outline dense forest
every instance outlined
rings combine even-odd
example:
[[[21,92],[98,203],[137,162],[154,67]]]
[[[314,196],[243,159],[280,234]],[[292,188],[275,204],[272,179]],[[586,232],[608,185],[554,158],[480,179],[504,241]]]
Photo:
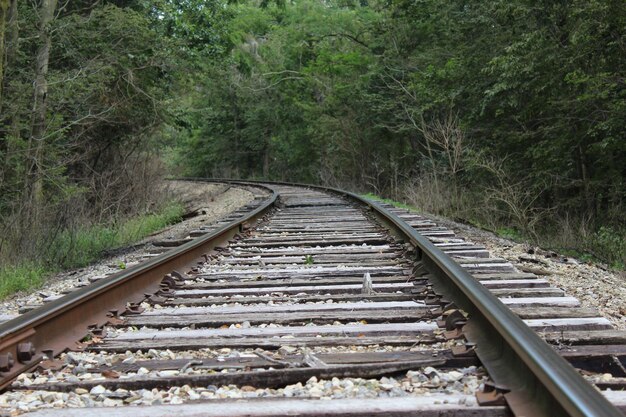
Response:
[[[162,210],[151,200],[159,177],[173,175],[272,179],[327,184],[406,201],[424,211],[455,218],[555,248],[586,253],[619,268],[626,260],[626,9],[622,0],[496,1],[449,0],[239,0],[40,0],[34,1],[0,0],[0,259],[4,264],[44,257],[61,235],[73,245],[73,231],[89,226],[110,226],[132,217]],[[55,249],[56,259],[68,256],[62,249]]]

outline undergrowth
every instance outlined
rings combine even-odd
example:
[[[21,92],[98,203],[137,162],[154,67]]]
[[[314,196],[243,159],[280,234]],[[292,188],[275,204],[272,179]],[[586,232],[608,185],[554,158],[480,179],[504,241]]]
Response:
[[[611,269],[622,270],[626,269],[626,235],[625,231],[606,226],[600,227],[596,232],[590,233],[583,238],[579,238],[575,247],[571,245],[571,239],[555,239],[555,230],[540,232],[534,237],[525,236],[523,232],[513,227],[502,225],[490,227],[475,219],[463,219],[464,222],[490,231],[501,237],[521,243],[534,241],[541,246],[578,259],[584,262],[606,263]],[[368,193],[362,196],[366,198],[386,203],[418,213],[424,212],[414,206]],[[562,241],[567,240],[568,244]]]
[[[6,265],[0,266],[0,300],[20,291],[26,291],[41,287],[45,281],[46,277],[61,270],[85,266],[97,260],[104,251],[121,247],[133,243],[166,226],[177,222],[181,220],[184,209],[180,203],[170,203],[162,208],[158,213],[139,216],[110,225],[100,225],[84,226],[78,229],[62,231],[53,241],[49,243],[44,258],[45,262],[25,261],[16,265]]]
[[[40,264],[31,262],[26,262],[17,266],[0,266],[0,300],[17,292],[40,287],[43,283],[47,274],[49,273],[49,269]]]

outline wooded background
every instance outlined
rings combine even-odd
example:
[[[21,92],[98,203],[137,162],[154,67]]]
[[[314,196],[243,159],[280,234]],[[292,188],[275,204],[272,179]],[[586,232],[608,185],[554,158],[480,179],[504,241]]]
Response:
[[[86,224],[108,224],[156,209],[151,198],[157,178],[165,174],[300,181],[332,185],[406,201],[426,211],[468,221],[499,232],[565,250],[587,253],[620,268],[626,260],[626,184],[626,10],[623,0],[477,1],[443,0],[299,0],[295,1],[141,0],[0,0],[0,258],[7,262],[39,254],[58,233]]]

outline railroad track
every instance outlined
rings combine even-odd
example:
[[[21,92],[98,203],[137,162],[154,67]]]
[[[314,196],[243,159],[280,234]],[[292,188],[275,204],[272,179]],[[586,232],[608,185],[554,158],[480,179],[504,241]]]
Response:
[[[86,411],[72,407],[108,407],[88,410],[93,416],[216,415],[314,415],[535,416],[546,415],[623,416],[606,398],[625,410],[622,396],[626,334],[613,329],[608,321],[539,277],[518,271],[509,262],[492,258],[484,248],[466,241],[422,216],[364,200],[344,191],[267,183],[272,192],[268,200],[257,200],[216,228],[199,230],[180,246],[133,269],[99,281],[0,326],[0,382],[8,391],[0,396],[0,409],[15,413],[31,411],[40,416],[80,416]],[[597,392],[580,374],[606,391]]]

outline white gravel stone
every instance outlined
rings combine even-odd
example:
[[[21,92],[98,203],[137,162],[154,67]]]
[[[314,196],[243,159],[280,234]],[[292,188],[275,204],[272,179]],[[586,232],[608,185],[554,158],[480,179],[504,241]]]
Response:
[[[474,367],[446,372],[421,369],[407,372],[404,377],[398,378],[365,379],[357,378],[334,378],[330,380],[322,380],[312,377],[304,384],[300,383],[294,384],[278,389],[267,389],[247,387],[223,386],[193,387],[186,385],[165,390],[142,390],[130,391],[119,389],[115,391],[116,397],[101,386],[94,387],[91,391],[78,396],[77,391],[69,393],[60,393],[40,392],[28,393],[28,391],[10,392],[0,395],[0,404],[3,409],[17,413],[50,406],[49,400],[56,407],[79,407],[137,405],[178,404],[188,401],[215,399],[269,397],[317,397],[323,399],[393,397],[412,395],[422,395],[439,392],[473,394],[484,381],[481,370]]]
[[[102,394],[106,392],[106,388],[101,385],[97,385],[91,389],[89,393],[92,395],[98,395]]]

